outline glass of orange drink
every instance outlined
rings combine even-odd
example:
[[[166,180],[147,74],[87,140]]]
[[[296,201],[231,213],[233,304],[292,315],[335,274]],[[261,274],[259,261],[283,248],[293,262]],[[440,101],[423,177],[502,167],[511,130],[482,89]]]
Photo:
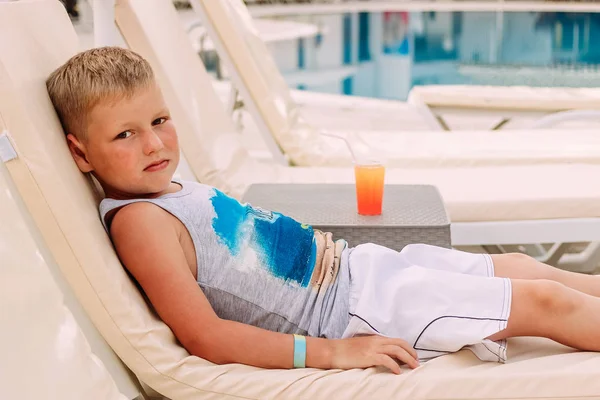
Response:
[[[356,191],[358,213],[362,215],[380,215],[382,212],[382,206],[384,187],[385,166],[378,162],[360,163],[355,164],[355,169]]]

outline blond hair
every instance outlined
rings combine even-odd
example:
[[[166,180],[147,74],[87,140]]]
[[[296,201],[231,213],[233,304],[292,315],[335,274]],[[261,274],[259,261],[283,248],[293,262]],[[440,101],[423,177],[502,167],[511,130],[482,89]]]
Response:
[[[47,89],[65,132],[74,134],[80,138],[85,138],[88,114],[99,102],[107,100],[117,100],[131,97],[138,89],[149,86],[154,80],[154,75],[148,62],[135,52],[118,47],[101,47],[82,52],[74,56],[50,75],[46,82]]]

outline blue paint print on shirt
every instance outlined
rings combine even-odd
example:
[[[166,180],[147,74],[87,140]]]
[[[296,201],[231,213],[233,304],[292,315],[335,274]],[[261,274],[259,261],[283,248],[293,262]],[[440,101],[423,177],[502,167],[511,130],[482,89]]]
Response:
[[[215,195],[211,199],[212,204],[216,215],[213,219],[212,224],[214,230],[219,238],[227,247],[232,255],[237,256],[240,254],[240,250],[242,243],[241,226],[245,225],[246,213],[238,201],[215,189]]]
[[[291,218],[284,215],[241,204],[236,200],[215,189],[215,195],[210,198],[216,215],[213,219],[212,226],[216,235],[233,256],[243,256],[244,251],[249,248],[255,251],[263,268],[267,269],[272,275],[288,281],[293,281],[304,287],[308,286],[313,273],[316,256],[316,246],[312,227],[298,222]]]

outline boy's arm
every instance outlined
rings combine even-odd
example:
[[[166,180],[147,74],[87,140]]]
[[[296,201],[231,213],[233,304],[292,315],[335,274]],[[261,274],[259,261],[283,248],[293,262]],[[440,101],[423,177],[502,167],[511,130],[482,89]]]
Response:
[[[174,217],[151,203],[135,203],[125,207],[116,214],[111,224],[111,234],[121,260],[142,287],[161,318],[172,330],[177,338],[190,353],[219,364],[230,363],[240,363],[266,368],[293,368],[293,335],[273,332],[240,323],[220,319],[215,313],[191,273],[179,240]],[[343,340],[330,340],[307,337],[307,351],[306,366],[318,368],[355,368],[384,365],[397,374],[401,371],[392,358],[406,362],[412,367],[418,365],[415,351],[401,339],[391,339],[378,336],[370,336]]]

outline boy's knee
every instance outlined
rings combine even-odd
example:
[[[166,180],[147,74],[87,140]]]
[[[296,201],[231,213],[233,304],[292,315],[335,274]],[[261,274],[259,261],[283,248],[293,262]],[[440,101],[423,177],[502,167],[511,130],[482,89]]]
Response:
[[[500,257],[515,264],[531,263],[531,262],[536,260],[534,258],[526,254],[520,253],[507,253],[505,254],[498,255],[495,257]]]
[[[544,280],[542,279],[529,281],[530,290],[529,291],[529,298],[534,312],[545,314],[566,314],[571,312],[576,307],[575,302],[569,294],[568,288],[564,285],[558,282],[550,280]]]

